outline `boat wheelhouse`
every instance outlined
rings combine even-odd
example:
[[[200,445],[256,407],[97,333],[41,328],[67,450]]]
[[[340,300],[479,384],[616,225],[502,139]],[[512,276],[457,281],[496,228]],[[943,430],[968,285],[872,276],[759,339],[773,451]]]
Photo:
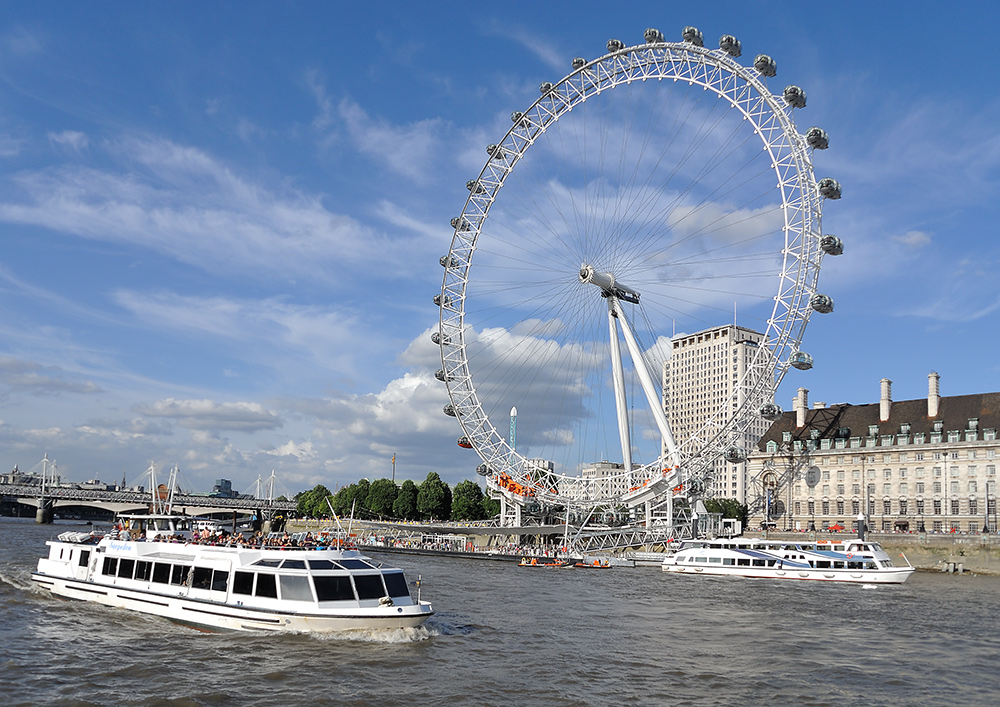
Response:
[[[48,542],[49,555],[40,559],[31,580],[56,595],[157,615],[185,624],[216,629],[321,632],[363,629],[390,629],[417,627],[434,613],[430,603],[411,596],[402,569],[386,567],[350,547],[333,533],[302,537],[300,543],[289,537],[279,545],[219,535],[201,537],[207,529],[198,530],[193,520],[175,516],[127,516],[122,528],[108,534],[67,532]]]
[[[662,564],[662,571],[683,574],[725,575],[795,580],[808,580],[863,583],[904,583],[915,570],[911,565],[895,566],[889,556],[878,543],[855,539],[843,541],[786,541],[737,538],[728,540],[702,540],[686,541],[673,553],[665,558]]]

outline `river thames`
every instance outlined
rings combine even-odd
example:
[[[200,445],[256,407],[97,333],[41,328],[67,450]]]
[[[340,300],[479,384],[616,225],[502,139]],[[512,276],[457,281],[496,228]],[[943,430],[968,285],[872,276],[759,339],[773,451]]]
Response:
[[[154,617],[51,597],[31,586],[30,575],[47,539],[78,525],[37,526],[28,519],[1,518],[0,529],[0,673],[5,705],[227,705],[231,704],[454,705],[992,705],[997,703],[1000,634],[996,627],[1000,577],[917,572],[906,585],[873,587],[666,575],[657,568],[616,568],[609,571],[522,569],[511,563],[440,557],[374,556],[404,568],[410,581],[423,576],[422,598],[432,601],[438,614],[417,630],[330,636],[203,633]]]

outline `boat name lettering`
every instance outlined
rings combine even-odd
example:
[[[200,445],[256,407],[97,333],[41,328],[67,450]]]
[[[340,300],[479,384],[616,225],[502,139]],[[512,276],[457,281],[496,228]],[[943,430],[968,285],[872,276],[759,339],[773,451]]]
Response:
[[[109,545],[109,549],[117,551],[129,551],[132,549],[130,543],[124,542],[118,542],[112,541]]]

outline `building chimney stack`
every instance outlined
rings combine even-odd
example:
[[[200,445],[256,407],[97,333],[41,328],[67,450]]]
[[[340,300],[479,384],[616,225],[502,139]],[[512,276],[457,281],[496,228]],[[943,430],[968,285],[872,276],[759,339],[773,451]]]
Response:
[[[939,415],[940,395],[940,377],[938,373],[932,371],[928,376],[929,383],[928,392],[928,418],[935,418]]]
[[[885,422],[889,420],[891,408],[891,387],[892,381],[884,377],[880,382],[881,386],[880,403],[880,421]]]
[[[813,409],[816,410],[825,409],[826,405],[825,402],[817,401],[813,403]]]
[[[793,404],[796,414],[796,427],[801,428],[806,424],[806,414],[808,407],[808,391],[804,388],[798,388],[796,399],[793,399]]]

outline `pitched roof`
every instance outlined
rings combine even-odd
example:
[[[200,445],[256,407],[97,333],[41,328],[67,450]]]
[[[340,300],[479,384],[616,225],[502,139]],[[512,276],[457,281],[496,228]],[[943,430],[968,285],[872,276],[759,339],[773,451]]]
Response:
[[[932,433],[934,421],[941,421],[943,432],[969,429],[969,419],[978,419],[979,430],[1000,428],[1000,393],[981,393],[961,396],[941,397],[936,418],[928,417],[927,398],[892,402],[889,419],[884,422],[880,421],[880,403],[859,405],[839,404],[820,409],[807,409],[805,425],[797,429],[795,410],[786,412],[774,422],[758,443],[758,448],[764,452],[768,441],[782,442],[783,433],[790,432],[792,441],[814,439],[812,430],[818,430],[819,438],[854,437],[868,437],[870,425],[878,425],[878,435],[899,434],[901,425],[909,422],[909,434]]]

